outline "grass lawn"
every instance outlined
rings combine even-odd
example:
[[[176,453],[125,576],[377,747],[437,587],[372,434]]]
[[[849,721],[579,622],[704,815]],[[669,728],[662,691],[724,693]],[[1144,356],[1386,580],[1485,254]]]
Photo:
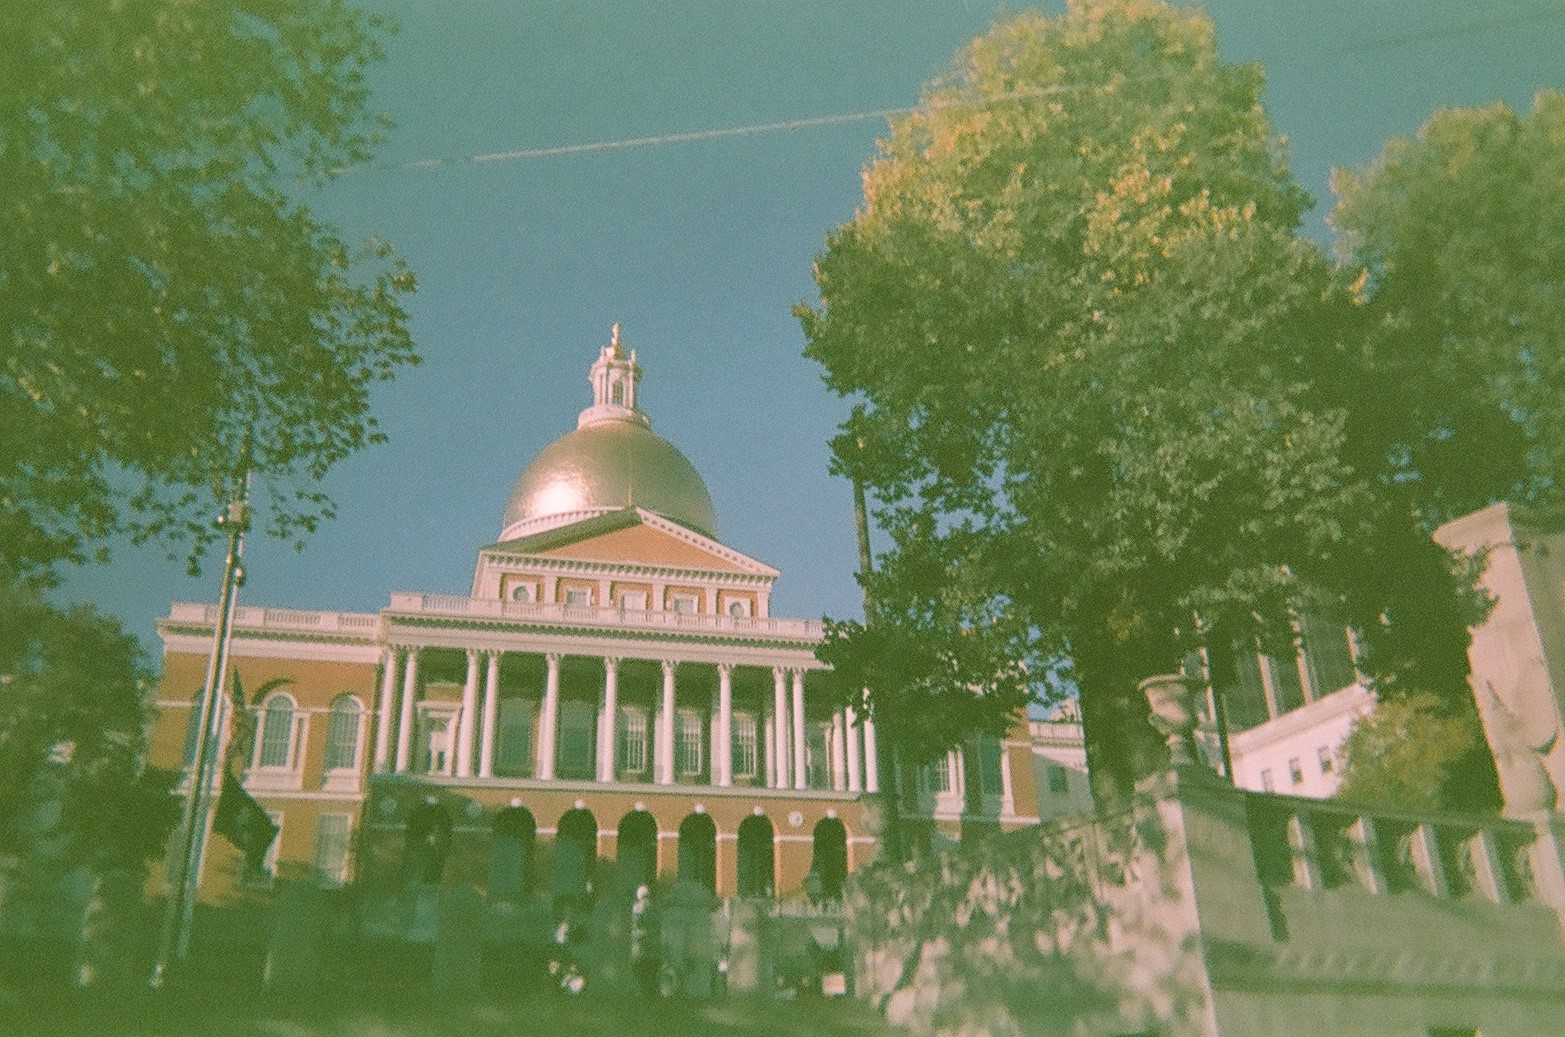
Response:
[[[619,1034],[694,1037],[708,1034],[797,1035],[887,1037],[897,1033],[865,1005],[845,1000],[807,999],[789,1002],[737,999],[707,1003],[586,995],[574,999],[545,989],[526,994],[456,993],[427,990],[386,991],[374,999],[359,991],[338,996],[329,991],[291,997],[278,994],[213,990],[128,991],[116,994],[36,989],[0,993],[0,1033],[44,1037],[392,1037],[493,1037]]]

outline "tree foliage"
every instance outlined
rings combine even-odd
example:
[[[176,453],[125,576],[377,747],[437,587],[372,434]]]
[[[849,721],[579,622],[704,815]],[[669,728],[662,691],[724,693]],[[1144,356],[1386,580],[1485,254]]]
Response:
[[[1412,811],[1440,811],[1466,808],[1469,804],[1460,787],[1473,753],[1484,751],[1477,718],[1470,704],[1455,709],[1440,697],[1427,693],[1416,692],[1380,702],[1372,712],[1357,722],[1342,748],[1343,781],[1336,796],[1347,800]]]
[[[1074,0],[1063,15],[1021,14],[974,41],[890,133],[864,174],[864,206],[830,236],[816,267],[820,304],[799,309],[810,354],[856,410],[834,448],[837,467],[866,486],[886,545],[869,588],[887,632],[844,628],[827,649],[833,662],[880,658],[894,642],[898,664],[945,684],[961,644],[995,653],[988,663],[967,659],[963,673],[1007,673],[1000,660],[1019,657],[1033,676],[1051,668],[1078,684],[1095,788],[1112,796],[1162,760],[1134,690],[1138,678],[1175,669],[1196,648],[1293,653],[1296,615],[1315,612],[1354,625],[1381,698],[1434,694],[1448,717],[1471,717],[1466,629],[1485,612],[1472,567],[1430,542],[1437,524],[1502,497],[1538,503],[1555,494],[1565,442],[1561,217],[1565,219],[1565,101],[1546,92],[1526,119],[1503,108],[1438,114],[1414,141],[1394,141],[1366,172],[1337,175],[1338,264],[1298,234],[1308,199],[1293,182],[1260,103],[1261,70],[1219,62],[1210,20],[1154,0]],[[1493,806],[1494,774],[1479,745],[1450,779],[1451,804]],[[865,665],[873,697],[920,684],[904,672]]]
[[[880,613],[909,639],[935,638],[949,652],[968,627],[1007,629],[986,642],[999,650],[1021,644],[1031,674],[1061,663],[1079,686],[1095,779],[1121,787],[1158,757],[1144,704],[1132,700],[1136,678],[1171,670],[1206,636],[1290,638],[1274,618],[1302,592],[1290,568],[1349,544],[1374,501],[1364,480],[1341,460],[1347,415],[1310,397],[1309,369],[1335,348],[1332,272],[1326,258],[1294,233],[1308,200],[1291,180],[1261,107],[1259,69],[1221,64],[1207,18],[1148,0],[1073,3],[1062,17],[1022,14],[974,41],[912,114],[897,121],[865,176],[864,207],[831,236],[816,269],[822,304],[800,310],[811,356],[824,365],[828,385],[861,405],[836,451],[838,466],[865,481],[889,545],[870,587]],[[965,623],[919,626],[903,617],[932,616],[951,597],[963,603]]]
[[[152,674],[141,646],[114,621],[80,605],[62,613],[27,591],[0,590],[0,739],[0,818],[0,851],[67,866],[86,865],[96,870],[136,865],[162,851],[177,810],[171,791],[174,775],[142,769]]]
[[[371,386],[415,359],[400,302],[414,280],[389,247],[374,240],[352,246],[299,200],[299,191],[368,156],[382,125],[367,114],[366,66],[378,57],[382,23],[342,3],[307,0],[143,0],[98,4],[14,1],[3,5],[7,46],[0,74],[0,345],[0,575],[48,581],[61,561],[81,561],[119,533],[205,546],[211,505],[249,439],[255,469],[272,484],[275,534],[298,537],[331,511],[330,501],[310,486],[347,454],[382,437],[368,411]]]

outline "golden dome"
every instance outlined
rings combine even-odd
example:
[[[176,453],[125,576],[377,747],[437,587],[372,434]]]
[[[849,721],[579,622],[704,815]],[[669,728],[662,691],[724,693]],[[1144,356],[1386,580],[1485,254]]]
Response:
[[[639,506],[710,537],[716,537],[716,517],[708,490],[692,464],[678,449],[635,418],[611,418],[586,424],[552,442],[540,452],[517,480],[504,514],[505,538],[509,540],[513,526],[533,520],[576,513],[600,514]]]

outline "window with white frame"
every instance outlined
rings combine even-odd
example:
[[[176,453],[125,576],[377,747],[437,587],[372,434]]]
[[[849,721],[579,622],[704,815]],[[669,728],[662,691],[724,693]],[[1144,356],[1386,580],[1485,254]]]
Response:
[[[530,699],[506,697],[501,699],[499,704],[497,741],[493,761],[494,772],[498,775],[515,777],[531,775],[533,767],[533,746],[532,742],[534,703]]]
[[[594,732],[595,726],[595,709],[589,702],[570,700],[560,704],[557,773],[559,777],[567,779],[591,779],[595,772]]]
[[[324,767],[327,771],[356,769],[357,765],[364,710],[358,699],[350,694],[342,694],[332,701],[328,714]]]
[[[352,816],[346,813],[326,813],[318,818],[316,831],[314,861],[315,872],[322,885],[341,886],[347,881],[351,840]]]
[[[948,755],[942,755],[920,767],[919,780],[921,791],[927,795],[951,792],[950,767]]]
[[[647,726],[647,713],[639,707],[621,707],[619,713],[617,763],[619,771],[638,775],[646,770]]]
[[[295,701],[287,693],[277,692],[267,698],[262,706],[253,766],[262,769],[294,769],[297,759],[296,736],[299,718]]]
[[[736,712],[732,714],[731,745],[732,750],[731,761],[732,773],[734,777],[751,778],[756,775],[758,767],[757,756],[758,731],[755,716],[746,712]]]
[[[701,715],[696,710],[682,709],[676,715],[676,768],[679,774],[685,776],[692,776],[701,774],[703,763],[703,727]]]
[[[808,787],[820,789],[829,788],[831,784],[830,762],[828,748],[830,741],[830,723],[814,723],[806,725],[806,767]]]
[[[620,608],[627,611],[645,611],[648,607],[648,596],[646,591],[623,591],[620,596]]]

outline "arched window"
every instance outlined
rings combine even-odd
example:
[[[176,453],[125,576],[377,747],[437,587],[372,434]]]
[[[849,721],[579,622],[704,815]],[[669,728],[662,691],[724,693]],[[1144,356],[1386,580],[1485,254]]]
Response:
[[[757,771],[757,724],[753,715],[745,712],[735,712],[732,716],[732,757],[731,762],[733,777],[754,777]]]
[[[813,831],[813,849],[811,870],[819,879],[822,896],[828,899],[840,898],[847,871],[847,859],[846,855],[847,839],[845,827],[839,819],[827,818],[817,823]]]
[[[590,889],[597,857],[597,823],[594,815],[588,810],[575,808],[562,815],[556,829],[553,893],[556,897],[577,898],[585,896]]]
[[[617,857],[619,866],[628,881],[636,885],[650,885],[656,880],[658,832],[657,822],[650,813],[644,810],[632,810],[624,816],[618,826],[617,841]]]
[[[716,827],[710,816],[704,813],[692,813],[681,823],[678,839],[678,874],[681,879],[688,879],[715,893],[716,879]]]
[[[357,768],[358,755],[364,709],[357,698],[347,693],[337,697],[330,706],[327,726],[324,768],[329,771]]]
[[[738,892],[741,897],[769,897],[773,895],[775,861],[773,825],[764,815],[751,815],[740,824],[738,834]]]
[[[278,692],[268,697],[262,709],[255,765],[261,768],[290,768],[294,763],[295,702],[288,694]]]
[[[503,808],[496,816],[493,825],[488,893],[492,900],[513,901],[523,899],[531,886],[532,861],[536,836],[536,823],[532,814],[523,806]]]
[[[702,719],[699,713],[693,710],[680,710],[677,714],[676,751],[676,768],[679,775],[686,776],[696,776],[702,772],[703,762],[703,754]]]
[[[630,774],[640,774],[646,770],[647,727],[647,714],[641,707],[629,706],[620,708],[620,721],[618,733],[617,763],[619,771]]]

